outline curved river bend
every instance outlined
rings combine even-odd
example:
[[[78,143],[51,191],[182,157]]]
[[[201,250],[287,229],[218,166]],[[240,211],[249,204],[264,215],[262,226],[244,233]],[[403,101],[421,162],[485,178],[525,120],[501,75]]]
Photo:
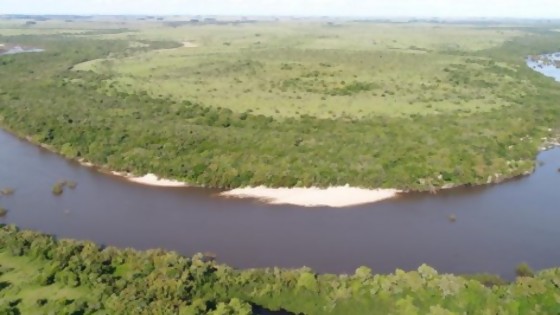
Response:
[[[35,229],[65,237],[95,241],[102,244],[141,249],[165,248],[189,255],[199,252],[214,252],[220,261],[239,268],[276,266],[287,267],[309,266],[320,272],[350,273],[363,264],[369,266],[376,272],[391,272],[398,268],[410,270],[426,262],[443,272],[464,273],[489,272],[512,278],[515,266],[522,261],[537,269],[560,266],[560,172],[560,148],[541,153],[537,159],[543,162],[531,176],[493,186],[455,189],[435,194],[412,194],[374,204],[341,209],[267,205],[253,200],[224,199],[216,196],[218,190],[195,188],[159,188],[130,183],[120,178],[103,174],[62,158],[0,130],[0,188],[7,186],[17,189],[13,196],[1,197],[0,203],[11,211],[0,222],[16,224],[23,228]],[[61,178],[79,182],[75,190],[67,189],[61,197],[54,197],[51,192],[52,185]],[[452,224],[447,218],[453,213],[458,220]]]

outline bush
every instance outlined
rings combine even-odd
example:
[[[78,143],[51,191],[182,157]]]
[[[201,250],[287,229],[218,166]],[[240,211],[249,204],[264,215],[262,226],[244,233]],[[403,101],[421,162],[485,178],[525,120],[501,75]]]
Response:
[[[36,302],[37,305],[41,307],[47,304],[48,302],[48,300],[46,299],[38,299]]]
[[[474,280],[478,281],[484,285],[484,286],[489,287],[498,286],[507,284],[507,282],[502,278],[498,275],[482,273],[482,274],[465,275],[463,277],[470,280]]]
[[[55,184],[54,184],[52,188],[52,191],[53,195],[58,196],[62,195],[64,191],[64,184],[59,182]]]
[[[516,267],[515,272],[518,277],[532,277],[534,276],[534,272],[533,271],[527,263],[521,263]]]

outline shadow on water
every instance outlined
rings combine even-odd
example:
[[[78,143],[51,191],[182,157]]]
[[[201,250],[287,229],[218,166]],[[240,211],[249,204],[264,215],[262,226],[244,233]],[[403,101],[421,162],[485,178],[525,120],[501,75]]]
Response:
[[[218,190],[195,188],[163,188],[143,186],[81,166],[0,131],[0,188],[7,186],[17,189],[13,196],[2,198],[1,205],[11,211],[0,223],[12,223],[24,228],[34,229],[64,237],[92,240],[101,244],[141,249],[158,248],[174,250],[186,255],[202,252],[214,252],[220,261],[239,268],[279,266],[289,268],[310,267],[322,273],[352,273],[361,265],[369,266],[377,273],[393,272],[397,268],[411,271],[425,262],[441,271],[461,274],[483,272],[499,274],[509,279],[513,278],[515,265],[525,261],[538,270],[560,264],[560,195],[557,190],[560,185],[560,148],[541,153],[537,159],[543,162],[532,175],[494,186],[453,189],[436,194],[411,194],[378,203],[342,209],[268,205],[252,200],[225,199],[217,196]],[[51,193],[51,186],[61,178],[77,181],[78,187],[57,197]],[[457,219],[453,222],[449,219],[452,214]]]

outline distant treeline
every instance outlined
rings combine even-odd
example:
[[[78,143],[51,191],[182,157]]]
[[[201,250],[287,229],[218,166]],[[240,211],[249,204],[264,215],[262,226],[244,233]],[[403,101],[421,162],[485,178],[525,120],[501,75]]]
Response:
[[[88,20],[94,18],[94,16],[80,15],[36,15],[14,14],[8,14],[6,15],[0,15],[0,19],[11,19],[34,20],[38,21],[59,20],[72,19],[75,20]]]
[[[214,18],[192,18],[194,19],[180,21],[176,20],[164,22],[164,25],[175,28],[187,25],[230,25],[249,24],[258,23],[258,20],[243,19],[239,20],[218,20]],[[165,19],[161,17],[157,19],[159,20]]]

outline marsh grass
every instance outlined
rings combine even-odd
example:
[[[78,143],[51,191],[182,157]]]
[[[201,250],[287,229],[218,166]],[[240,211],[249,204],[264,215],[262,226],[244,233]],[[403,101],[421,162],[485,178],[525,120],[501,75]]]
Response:
[[[64,188],[68,188],[74,190],[78,186],[77,182],[71,180],[63,179],[65,180],[60,180],[53,185],[52,187],[52,191],[53,195],[58,196],[62,195],[64,192]]]
[[[63,194],[64,192],[65,182],[60,182],[60,181],[56,183],[52,186],[52,194],[56,196],[59,196]]]

